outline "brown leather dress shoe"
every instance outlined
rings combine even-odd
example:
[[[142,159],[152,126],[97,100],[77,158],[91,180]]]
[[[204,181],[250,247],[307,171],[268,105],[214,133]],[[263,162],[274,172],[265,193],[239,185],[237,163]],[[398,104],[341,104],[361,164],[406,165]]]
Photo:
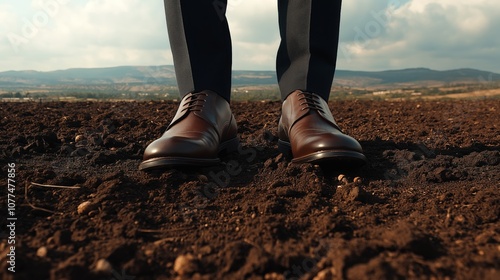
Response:
[[[287,156],[293,158],[292,163],[325,163],[332,164],[339,168],[348,168],[359,167],[366,163],[366,158],[362,152],[362,148],[358,141],[351,137],[342,133],[335,121],[329,109],[326,101],[314,93],[304,92],[297,90],[288,96],[282,105],[282,114],[279,122],[278,131],[279,140],[278,144],[279,150]]]
[[[163,135],[158,139],[147,146],[143,156],[143,161],[139,166],[139,170],[143,170],[162,169],[170,167],[183,166],[207,166],[216,164],[220,162],[218,155],[225,151],[229,152],[234,151],[238,148],[239,142],[237,135],[237,124],[231,112],[229,104],[226,100],[214,92],[210,91],[202,91],[200,92],[187,94],[182,100],[174,118]]]

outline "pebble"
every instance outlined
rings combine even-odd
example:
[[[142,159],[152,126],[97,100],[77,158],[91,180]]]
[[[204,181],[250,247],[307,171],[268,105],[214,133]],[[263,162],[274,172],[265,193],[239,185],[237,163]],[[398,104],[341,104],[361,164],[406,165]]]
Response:
[[[43,246],[39,248],[36,253],[37,256],[42,258],[46,257],[48,252],[47,247]]]
[[[186,255],[181,255],[177,257],[174,263],[174,267],[173,268],[176,273],[182,276],[192,274],[198,270],[198,264],[194,255],[190,254],[184,254]]]
[[[78,214],[88,214],[88,213],[96,208],[96,205],[90,202],[90,201],[86,201],[77,206],[77,210]]]
[[[353,181],[355,184],[362,184],[363,183],[363,179],[360,177],[355,177]]]
[[[338,176],[338,181],[343,183],[347,183],[349,182],[347,177],[345,175],[341,174]]]
[[[76,135],[75,140],[76,143],[81,141],[85,139],[86,138],[82,135]]]
[[[113,270],[112,265],[105,259],[99,259],[96,264],[95,272],[111,273]]]

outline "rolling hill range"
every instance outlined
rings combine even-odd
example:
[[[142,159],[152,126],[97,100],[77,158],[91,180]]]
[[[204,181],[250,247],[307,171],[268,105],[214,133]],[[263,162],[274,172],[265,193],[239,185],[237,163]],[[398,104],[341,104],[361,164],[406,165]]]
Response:
[[[104,68],[78,68],[46,72],[32,71],[12,71],[0,72],[0,89],[31,88],[43,86],[47,87],[58,85],[100,85],[123,84],[133,85],[150,84],[176,86],[174,67],[170,65],[162,66],[124,66]],[[334,85],[358,87],[366,87],[396,84],[445,83],[473,83],[489,81],[500,81],[500,74],[472,69],[461,69],[442,71],[433,70],[425,68],[414,68],[410,69],[379,71],[360,71],[336,70]],[[234,87],[243,86],[276,85],[276,75],[274,71],[258,71],[234,70],[232,79]]]

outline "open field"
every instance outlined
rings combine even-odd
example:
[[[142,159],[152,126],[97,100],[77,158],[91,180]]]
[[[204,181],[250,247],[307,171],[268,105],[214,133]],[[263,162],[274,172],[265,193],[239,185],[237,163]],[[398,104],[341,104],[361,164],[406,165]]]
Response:
[[[448,94],[444,96],[446,98],[459,99],[486,98],[497,97],[497,99],[500,95],[500,89],[490,89],[488,90],[479,90],[471,92],[460,93]],[[440,97],[438,96],[429,96],[423,98],[430,99],[439,99]],[[443,98],[443,97],[442,95],[441,98]]]
[[[147,174],[137,170],[144,148],[162,133],[175,113],[177,103],[170,101],[132,102],[94,102],[0,103],[0,149],[3,178],[0,208],[6,214],[9,188],[15,196],[15,277],[6,270],[11,266],[6,258],[12,250],[4,218],[1,223],[3,237],[0,244],[1,272],[4,279],[365,279],[500,279],[500,102],[499,98],[483,100],[447,100],[387,101],[347,100],[330,102],[330,107],[343,130],[360,141],[371,164],[354,171],[340,171],[340,167],[291,164],[277,152],[277,126],[280,110],[280,102],[233,102],[232,108],[239,125],[239,134],[242,146],[238,153],[223,157],[220,165],[203,169],[173,170],[162,173]],[[7,187],[7,169],[15,175],[15,183]],[[31,183],[76,187],[55,189]]]

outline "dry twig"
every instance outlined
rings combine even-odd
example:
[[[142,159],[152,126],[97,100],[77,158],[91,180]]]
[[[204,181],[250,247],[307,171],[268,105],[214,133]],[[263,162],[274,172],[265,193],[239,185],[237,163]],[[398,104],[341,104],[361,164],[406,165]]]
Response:
[[[25,189],[25,200],[27,204],[35,210],[45,211],[46,212],[54,214],[62,214],[62,212],[57,212],[41,207],[36,206],[32,203],[30,202],[28,194],[28,190],[30,186],[42,187],[47,188],[71,189],[77,189],[81,187],[79,186],[61,186],[57,185],[41,184],[33,182],[29,183],[31,184],[26,184]]]

